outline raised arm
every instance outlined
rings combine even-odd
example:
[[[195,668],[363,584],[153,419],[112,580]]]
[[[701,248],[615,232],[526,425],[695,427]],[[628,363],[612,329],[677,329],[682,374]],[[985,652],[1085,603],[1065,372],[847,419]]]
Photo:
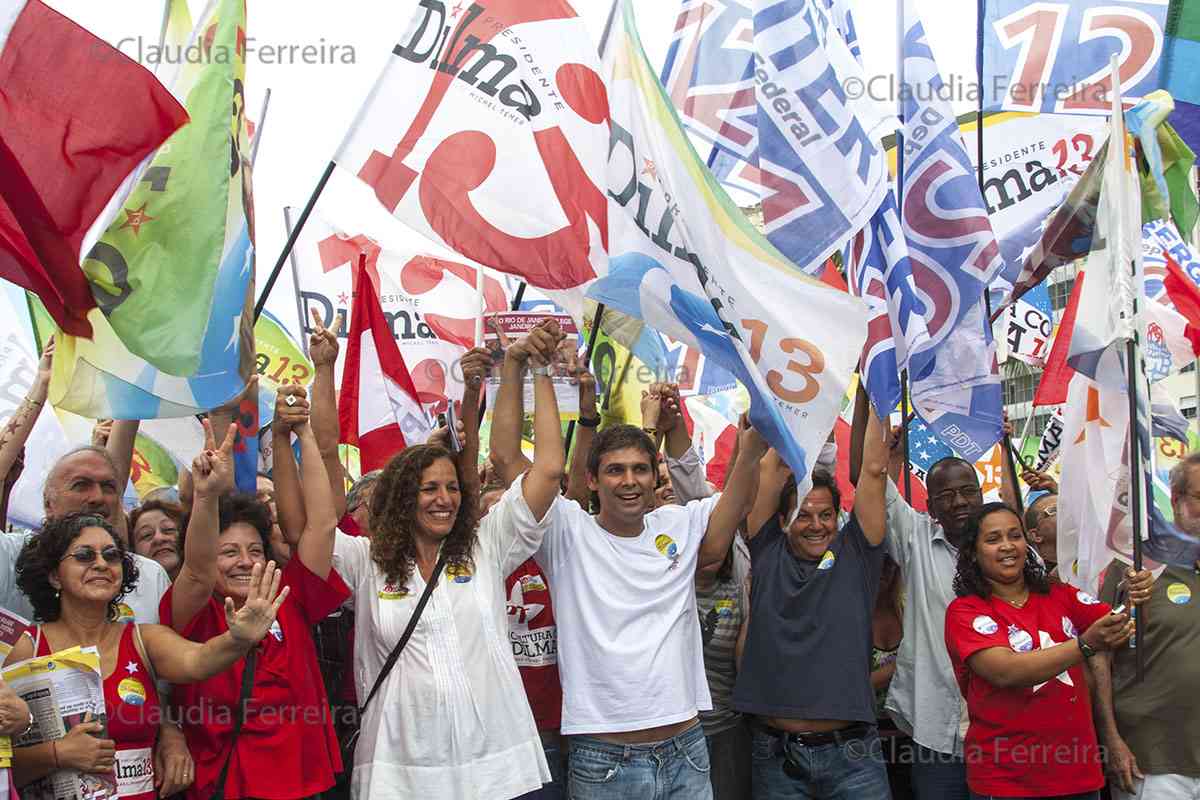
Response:
[[[495,400],[490,442],[490,459],[503,484],[509,485],[528,469],[532,463],[523,455],[521,448],[524,419],[524,377],[530,357],[530,345],[528,336],[511,344],[506,348],[502,365],[500,383]]]
[[[881,545],[887,532],[886,511],[886,492],[888,477],[888,465],[889,449],[883,426],[867,399],[866,393],[860,383],[856,401],[856,417],[861,405],[868,418],[864,434],[861,469],[858,477],[854,505],[854,514],[868,542],[873,545]]]
[[[682,417],[681,405],[678,384],[665,383],[660,390],[662,398],[662,408],[659,421],[659,426],[665,433],[665,452],[668,457],[675,460],[680,460],[693,445]]]
[[[292,447],[291,436],[296,427],[309,421],[310,407],[305,388],[298,386],[281,386],[277,394],[273,420],[271,424],[272,448],[272,479],[275,486],[275,505],[278,524],[286,542],[293,548],[299,544],[307,523],[305,501],[300,485],[300,476]]]
[[[193,491],[192,512],[189,518],[184,545],[184,561],[172,588],[172,626],[181,633],[195,616],[209,601],[218,576],[217,557],[219,530],[218,502],[222,495],[232,490],[234,483],[234,469],[232,461],[232,450],[237,426],[230,423],[220,447],[216,445],[210,420],[204,420],[205,450],[192,461]]]
[[[747,518],[746,539],[752,539],[773,516],[777,515],[781,495],[791,475],[790,469],[775,450],[771,447],[761,460],[759,468],[760,476],[754,502]]]
[[[309,357],[313,362],[315,374],[311,389],[311,424],[330,487],[334,512],[339,521],[346,512],[345,479],[338,453],[340,430],[335,387],[335,366],[339,351],[338,337],[344,325],[344,316],[339,312],[330,330],[323,327],[319,311],[314,307],[312,311],[314,327],[309,344]]]
[[[297,553],[302,562],[312,573],[323,579],[327,577],[331,568],[336,527],[339,520],[322,453],[317,443],[311,424],[306,421],[294,426],[301,450],[301,486],[292,485],[289,490],[300,493],[305,512],[305,523],[297,546]],[[276,482],[277,497],[284,489]],[[294,458],[289,448],[287,459]]]
[[[573,451],[569,472],[566,496],[577,502],[585,509],[589,507],[591,494],[587,479],[587,458],[597,431],[600,416],[596,403],[596,390],[595,377],[576,355],[570,369],[578,381],[580,410],[579,421],[575,427]]]
[[[142,625],[141,630],[147,654],[159,677],[171,683],[194,683],[203,681],[226,670],[258,644],[267,634],[291,588],[280,589],[281,571],[276,568],[274,562],[269,562],[264,569],[261,564],[254,564],[247,598],[241,608],[235,610],[232,598],[225,598],[225,611],[228,631],[199,644],[186,639],[163,625]]]
[[[130,477],[134,448],[140,420],[114,420],[105,446],[116,468],[116,484],[120,495],[124,493]],[[128,519],[126,514],[120,512],[113,521],[113,526],[129,543]]]
[[[523,497],[535,520],[543,519],[560,493],[566,466],[561,424],[554,385],[548,371],[562,337],[556,322],[552,321],[534,330],[526,337],[528,358],[532,365],[534,389],[534,460],[522,483]]]
[[[478,467],[480,445],[479,434],[481,402],[484,384],[492,363],[492,353],[484,348],[473,348],[465,353],[461,360],[464,383],[464,393],[461,405],[460,420],[463,426],[462,448],[460,456],[464,478],[462,491],[473,491],[477,496],[481,487]]]
[[[20,456],[27,440],[47,400],[55,347],[53,337],[47,343],[37,366],[37,370],[33,383],[24,398],[0,433],[0,475],[7,475]]]
[[[739,433],[739,449],[737,458],[726,477],[725,485],[709,518],[704,538],[700,548],[698,564],[700,568],[717,564],[723,561],[732,545],[737,529],[751,509],[756,494],[760,460],[768,449],[765,441],[743,415],[743,425]]]

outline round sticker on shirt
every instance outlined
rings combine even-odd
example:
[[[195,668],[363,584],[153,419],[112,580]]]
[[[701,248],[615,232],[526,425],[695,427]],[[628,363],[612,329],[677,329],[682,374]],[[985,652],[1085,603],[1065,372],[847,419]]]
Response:
[[[1014,625],[1010,625],[1008,629],[1008,634],[1011,648],[1016,652],[1022,653],[1031,651],[1033,648],[1033,638],[1028,632]]]
[[[827,570],[832,568],[836,560],[836,557],[832,550],[827,550],[823,555],[817,567],[818,570]]]
[[[733,610],[733,604],[732,600],[723,599],[716,602],[715,609],[718,617],[727,618],[732,616]]]
[[[453,564],[446,567],[446,574],[449,580],[455,583],[462,584],[469,582],[473,576],[469,566]]]
[[[403,589],[391,583],[386,583],[383,588],[378,594],[379,599],[384,600],[397,600],[402,599],[408,595],[407,589]]]
[[[534,575],[525,575],[520,578],[523,592],[546,591],[547,587],[541,577]]]
[[[1176,605],[1185,605],[1190,602],[1192,595],[1190,588],[1182,583],[1176,582],[1169,585],[1166,592],[1169,600]]]
[[[142,706],[146,699],[146,692],[144,686],[139,680],[132,678],[124,678],[118,685],[117,692],[122,701],[129,705]]]
[[[677,554],[678,550],[677,546],[673,540],[665,534],[660,534],[655,539],[655,547],[659,552],[668,558],[675,558]]]
[[[1077,598],[1082,604],[1089,605],[1098,604],[1100,601],[1086,592],[1080,590],[1077,594]]]
[[[972,625],[973,629],[978,633],[982,635],[991,635],[997,632],[999,627],[997,623],[992,617],[985,615],[979,615],[973,620]]]
[[[1077,635],[1077,631],[1071,620],[1067,616],[1062,616],[1062,629],[1065,635],[1069,638],[1075,638]]]
[[[134,612],[130,606],[124,603],[119,603],[117,606],[115,621],[119,623],[132,622],[135,618]]]

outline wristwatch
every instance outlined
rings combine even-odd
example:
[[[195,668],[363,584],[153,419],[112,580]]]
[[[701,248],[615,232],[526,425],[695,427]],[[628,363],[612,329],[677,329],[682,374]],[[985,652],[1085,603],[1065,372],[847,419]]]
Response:
[[[1083,637],[1076,637],[1076,640],[1085,660],[1091,658],[1097,654],[1096,650],[1084,642]]]
[[[549,366],[533,366],[530,370],[531,375],[537,377],[550,377],[550,370]]]
[[[597,428],[601,422],[601,416],[587,417],[581,415],[578,419],[578,423],[580,427],[589,428]]]

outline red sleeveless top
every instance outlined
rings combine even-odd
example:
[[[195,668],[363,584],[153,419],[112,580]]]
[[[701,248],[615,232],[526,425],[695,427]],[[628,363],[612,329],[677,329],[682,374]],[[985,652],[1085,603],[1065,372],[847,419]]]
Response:
[[[123,800],[156,800],[153,752],[162,715],[155,683],[135,644],[135,623],[126,623],[120,640],[116,669],[103,683],[107,720],[107,735],[115,742],[118,795]],[[41,626],[37,626],[35,642],[37,656],[49,656],[51,652],[47,641],[42,635]]]

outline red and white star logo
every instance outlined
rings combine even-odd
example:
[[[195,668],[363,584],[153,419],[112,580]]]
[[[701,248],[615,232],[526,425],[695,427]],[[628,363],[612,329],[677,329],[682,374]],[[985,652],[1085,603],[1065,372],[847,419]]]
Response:
[[[143,203],[141,207],[135,210],[123,209],[127,216],[125,223],[119,229],[131,228],[136,236],[140,233],[140,228],[143,224],[156,219],[145,212],[147,203]]]

